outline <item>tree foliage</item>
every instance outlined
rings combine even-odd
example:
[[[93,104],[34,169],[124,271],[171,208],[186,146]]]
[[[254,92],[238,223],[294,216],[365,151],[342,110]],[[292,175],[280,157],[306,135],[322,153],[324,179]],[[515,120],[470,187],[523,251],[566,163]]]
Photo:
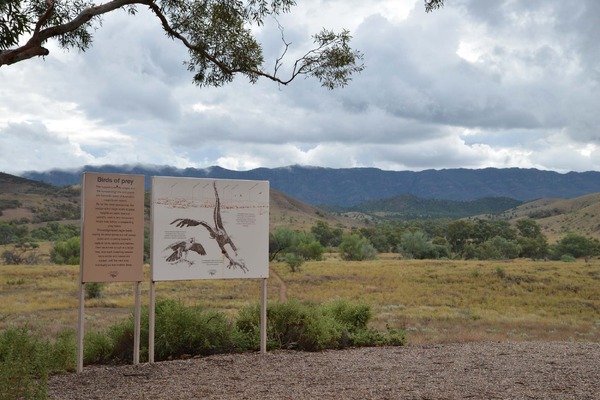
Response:
[[[319,243],[311,232],[294,231],[286,227],[281,227],[270,233],[269,248],[269,256],[270,262],[277,258],[287,263],[292,272],[296,272],[305,261],[310,260],[321,260],[324,252],[324,247]]]
[[[420,230],[408,231],[402,234],[401,239],[401,243],[396,250],[405,257],[411,259],[431,259],[448,258],[450,255],[450,251],[448,243],[442,238],[437,238],[436,243],[428,238],[426,233]]]
[[[342,242],[339,247],[339,254],[342,259],[348,261],[360,261],[372,259],[376,257],[377,252],[368,239],[358,234],[353,233],[353,234],[344,235]]]
[[[232,81],[236,75],[241,74],[254,83],[261,76],[282,84],[288,84],[299,76],[318,78],[322,86],[331,89],[347,85],[353,74],[363,70],[362,53],[350,47],[351,35],[346,29],[338,33],[325,29],[313,35],[314,47],[290,65],[288,76],[280,77],[285,56],[291,45],[286,41],[281,27],[282,55],[274,61],[271,72],[267,72],[261,44],[256,40],[252,28],[265,24],[266,18],[290,12],[296,2],[291,0],[113,0],[97,5],[91,0],[1,0],[0,5],[0,66],[13,64],[39,56],[47,56],[49,51],[45,46],[49,40],[56,39],[61,48],[84,51],[92,45],[92,32],[101,27],[103,15],[122,9],[135,16],[138,6],[146,7],[156,16],[167,36],[185,46],[189,53],[187,68],[194,74],[193,81],[200,86],[220,86]]]
[[[80,237],[76,236],[78,237],[73,237],[65,241],[56,242],[50,253],[50,257],[51,261],[57,264],[62,264],[75,265],[79,264],[80,260]]]
[[[444,0],[424,0],[426,12],[430,12],[440,8],[444,6]]]
[[[575,258],[597,256],[595,255],[600,255],[600,241],[577,234],[573,233],[569,233],[558,242],[554,247],[553,258],[559,259],[566,254]]]
[[[311,228],[311,232],[321,245],[325,247],[337,247],[341,242],[343,234],[343,230],[340,228],[333,228],[325,221],[318,220]]]

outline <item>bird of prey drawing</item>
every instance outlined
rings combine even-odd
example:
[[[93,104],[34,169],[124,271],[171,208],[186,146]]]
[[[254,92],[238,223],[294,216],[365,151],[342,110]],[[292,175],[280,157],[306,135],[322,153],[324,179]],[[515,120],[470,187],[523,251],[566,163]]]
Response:
[[[240,268],[245,274],[248,270],[243,261],[237,259],[237,248],[228,234],[225,230],[221,216],[220,205],[220,200],[215,181],[213,181],[213,185],[215,196],[215,205],[213,213],[213,225],[203,221],[185,218],[176,219],[170,223],[171,225],[175,224],[175,226],[180,228],[185,227],[191,227],[200,225],[207,229],[211,238],[215,240],[221,250],[222,255],[228,259],[229,263],[226,267],[231,268]],[[234,256],[233,257],[227,247],[228,245],[233,252]]]
[[[195,238],[190,238],[190,239],[173,243],[164,249],[172,252],[165,260],[172,263],[187,262],[190,267],[194,262],[187,259],[188,252],[191,251],[195,252],[200,255],[206,255],[206,252],[203,246],[195,241]]]

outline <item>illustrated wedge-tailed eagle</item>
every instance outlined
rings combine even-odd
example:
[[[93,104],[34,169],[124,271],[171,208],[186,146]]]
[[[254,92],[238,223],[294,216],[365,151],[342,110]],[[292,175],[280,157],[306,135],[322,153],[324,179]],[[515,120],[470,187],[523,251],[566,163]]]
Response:
[[[237,257],[237,248],[224,228],[221,216],[219,195],[216,186],[216,182],[213,180],[213,186],[216,200],[213,215],[214,227],[205,221],[201,221],[185,218],[180,218],[173,221],[171,225],[175,224],[178,228],[187,227],[191,227],[200,225],[207,229],[211,238],[215,240],[221,250],[222,255],[226,257],[229,261],[228,268],[239,268],[246,272],[248,270],[243,261],[238,260],[232,256],[226,246],[229,245],[235,256]]]
[[[190,266],[194,263],[188,260],[187,257],[189,251],[193,251],[200,255],[206,255],[206,252],[203,246],[195,241],[195,238],[190,238],[190,239],[173,243],[164,250],[169,250],[173,252],[165,260],[172,263],[187,262]]]

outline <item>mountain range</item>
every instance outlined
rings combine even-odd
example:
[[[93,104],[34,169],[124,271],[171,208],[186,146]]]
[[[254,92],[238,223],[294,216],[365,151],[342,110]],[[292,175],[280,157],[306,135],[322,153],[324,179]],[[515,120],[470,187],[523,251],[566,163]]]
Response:
[[[527,202],[521,202],[506,198],[487,198],[470,201],[464,201],[425,199],[410,195],[400,195],[386,199],[367,202],[353,207],[354,212],[334,213],[309,205],[271,187],[270,202],[270,225],[272,229],[282,226],[306,231],[319,220],[327,222],[331,225],[349,228],[362,226],[372,218],[398,218],[402,219],[425,218],[460,218],[469,217],[483,219],[505,220],[512,223],[521,218],[527,217],[535,219],[550,242],[555,242],[569,232],[575,232],[600,239],[600,192],[569,199],[545,198]],[[0,223],[14,221],[29,221],[34,224],[52,221],[79,223],[79,203],[80,199],[79,186],[65,186],[59,187],[6,174],[0,173]]]
[[[234,171],[215,166],[203,169],[188,168],[182,169],[164,166],[124,165],[108,165],[104,166],[86,166],[77,170],[52,170],[44,172],[27,171],[23,177],[60,186],[80,184],[83,172],[142,174],[146,176],[146,187],[150,188],[151,176],[195,177],[200,178],[266,180],[270,181],[270,186],[308,204],[322,206],[352,207],[362,203],[408,194],[426,199],[440,199],[460,201],[469,201],[492,197],[503,197],[525,202],[543,198],[572,198],[600,192],[600,172],[571,172],[563,174],[551,171],[518,168],[454,169],[416,171],[389,171],[373,168],[344,168],[338,169],[317,167],[295,166],[275,168],[261,168],[245,171]]]

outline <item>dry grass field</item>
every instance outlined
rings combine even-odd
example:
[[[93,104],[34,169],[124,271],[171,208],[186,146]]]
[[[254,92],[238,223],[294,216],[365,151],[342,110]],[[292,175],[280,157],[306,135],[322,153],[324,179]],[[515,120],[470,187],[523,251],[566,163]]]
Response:
[[[300,272],[291,273],[286,265],[275,263],[270,267],[285,281],[287,297],[310,301],[323,302],[339,298],[364,301],[371,305],[375,314],[374,325],[384,330],[386,325],[407,330],[408,343],[442,343],[497,340],[554,341],[579,341],[600,342],[600,259],[572,263],[522,260],[506,261],[463,261],[459,260],[431,261],[398,260],[396,255],[382,255],[375,261],[355,262],[342,261],[329,254],[325,261],[304,263]],[[0,265],[0,330],[9,326],[25,326],[50,337],[66,328],[76,329],[77,324],[77,302],[79,267],[50,265],[26,266]],[[161,282],[156,284],[157,298],[176,298],[188,303],[225,311],[233,315],[240,308],[259,301],[260,283],[257,279],[230,281],[195,281]],[[128,317],[134,305],[134,283],[111,283],[104,286],[102,298],[85,300],[86,331],[105,328]],[[268,283],[268,301],[279,301],[281,285],[272,273]],[[142,285],[142,304],[147,306],[149,285],[146,280]]]

